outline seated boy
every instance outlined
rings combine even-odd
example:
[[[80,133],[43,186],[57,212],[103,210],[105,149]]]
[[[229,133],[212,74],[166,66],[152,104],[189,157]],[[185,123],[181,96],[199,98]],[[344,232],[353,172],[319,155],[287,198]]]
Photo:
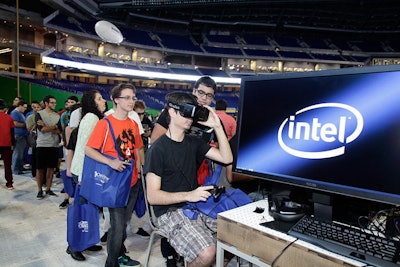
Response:
[[[215,219],[200,214],[196,219],[192,220],[184,215],[181,208],[188,202],[204,201],[212,195],[208,191],[214,186],[197,186],[197,162],[201,162],[205,157],[223,163],[228,164],[232,162],[232,153],[220,120],[216,113],[210,107],[205,106],[209,111],[208,119],[200,124],[213,128],[218,139],[219,148],[212,147],[201,139],[185,134],[185,130],[189,129],[195,118],[184,112],[182,107],[186,104],[197,106],[197,101],[195,97],[185,93],[177,92],[168,94],[166,108],[168,112],[167,118],[169,122],[167,133],[160,137],[147,151],[145,169],[148,201],[153,205],[155,213],[158,218],[158,226],[161,231],[168,236],[169,241],[179,255],[183,256],[190,266],[210,266],[215,262],[216,246],[216,235],[217,223]]]

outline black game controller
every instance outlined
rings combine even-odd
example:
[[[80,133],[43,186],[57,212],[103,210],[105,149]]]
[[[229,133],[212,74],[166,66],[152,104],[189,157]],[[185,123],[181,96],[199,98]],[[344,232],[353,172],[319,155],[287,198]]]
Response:
[[[216,185],[212,185],[215,187],[212,189],[208,190],[214,198],[214,199],[218,199],[221,195],[224,191],[225,193],[225,188],[222,184],[221,186]]]

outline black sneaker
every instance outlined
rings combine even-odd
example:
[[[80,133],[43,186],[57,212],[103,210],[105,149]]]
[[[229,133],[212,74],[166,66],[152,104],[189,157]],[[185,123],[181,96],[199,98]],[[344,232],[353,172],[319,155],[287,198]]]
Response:
[[[46,195],[55,196],[57,196],[57,194],[56,194],[51,190],[46,190]]]
[[[71,255],[72,258],[78,261],[84,261],[85,259],[85,258],[81,252],[79,251],[75,251],[68,246],[66,252],[66,253]]]
[[[140,267],[141,265],[141,263],[137,261],[132,259],[128,256],[126,255],[122,255],[124,256],[120,256],[118,259],[119,266],[127,266]]]
[[[139,228],[137,232],[135,233],[138,235],[143,238],[149,238],[150,236],[151,235],[142,228]]]
[[[106,243],[107,242],[108,232],[105,232],[101,238],[100,240],[102,243]]]
[[[102,246],[100,245],[94,245],[89,247],[85,250],[90,251],[98,251],[102,250]]]
[[[39,199],[43,199],[44,198],[43,191],[39,191],[37,195],[38,200]]]
[[[168,256],[167,260],[166,261],[166,267],[177,267],[177,261],[174,256]]]
[[[60,209],[64,209],[68,207],[69,205],[69,200],[68,199],[64,199],[64,200],[59,206]]]

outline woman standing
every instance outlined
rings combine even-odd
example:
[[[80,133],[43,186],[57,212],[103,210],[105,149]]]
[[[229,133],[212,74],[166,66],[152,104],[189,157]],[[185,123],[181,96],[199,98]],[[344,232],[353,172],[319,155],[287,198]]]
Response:
[[[79,124],[78,132],[76,142],[74,153],[72,159],[70,172],[77,181],[76,182],[80,183],[82,179],[82,172],[85,154],[84,149],[89,138],[95,126],[99,120],[103,118],[103,115],[106,110],[106,101],[97,90],[91,90],[85,92],[81,100],[81,106],[82,118]],[[80,251],[73,250],[69,245],[66,252],[71,255],[74,260],[82,261],[86,259]],[[88,250],[95,251],[101,250],[101,246],[93,246],[88,248]],[[71,136],[70,142],[73,142],[72,135]],[[68,169],[67,172],[68,175]]]

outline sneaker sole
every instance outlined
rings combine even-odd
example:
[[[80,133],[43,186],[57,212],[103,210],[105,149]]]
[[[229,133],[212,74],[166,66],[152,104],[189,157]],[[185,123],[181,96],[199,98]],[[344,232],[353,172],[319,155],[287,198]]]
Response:
[[[149,239],[150,237],[151,236],[146,236],[138,234],[135,234],[136,236],[142,239]]]
[[[141,264],[135,265],[126,265],[122,263],[120,263],[119,266],[124,266],[137,267],[141,267],[142,265]]]

